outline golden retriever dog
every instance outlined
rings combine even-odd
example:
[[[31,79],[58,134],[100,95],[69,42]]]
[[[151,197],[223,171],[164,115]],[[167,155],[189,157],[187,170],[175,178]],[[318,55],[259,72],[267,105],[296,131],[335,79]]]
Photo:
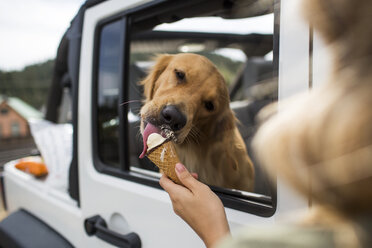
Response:
[[[140,157],[144,157],[147,150],[146,140],[150,133],[157,132],[172,139],[181,162],[191,171],[198,174],[199,180],[210,185],[249,191],[253,191],[254,179],[254,168],[250,158],[248,157],[245,144],[236,126],[236,119],[233,112],[229,106],[229,94],[224,79],[215,66],[205,57],[194,54],[178,54],[176,55],[162,55],[157,58],[156,63],[146,78],[140,83],[144,85],[145,103],[140,112],[141,118],[141,131],[144,141],[144,150]]]

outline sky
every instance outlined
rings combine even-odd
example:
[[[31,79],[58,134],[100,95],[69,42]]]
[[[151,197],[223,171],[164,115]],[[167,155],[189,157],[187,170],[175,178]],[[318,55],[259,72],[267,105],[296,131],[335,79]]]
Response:
[[[55,58],[59,43],[64,33],[81,5],[86,0],[0,0],[0,70],[21,70],[27,65],[44,62],[46,60]],[[160,25],[155,29],[162,30],[172,30],[193,31],[216,32],[249,33],[250,32],[268,33],[272,32],[273,14],[260,17],[252,18],[248,21],[230,20],[224,20],[212,17],[208,18],[202,18],[206,21],[196,18],[186,20],[182,20],[174,24],[166,24]]]
[[[77,12],[84,0],[0,0],[0,70],[21,70],[27,65],[43,62],[49,59],[55,58],[57,49],[60,41],[65,31],[69,27],[70,22]]]

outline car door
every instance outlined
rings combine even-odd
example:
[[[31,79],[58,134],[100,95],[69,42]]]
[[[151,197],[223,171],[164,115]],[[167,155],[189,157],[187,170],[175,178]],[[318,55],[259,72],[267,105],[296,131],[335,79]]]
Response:
[[[263,84],[270,83],[275,87],[264,96],[271,101],[284,98],[301,89],[308,89],[309,30],[305,23],[295,27],[289,26],[299,15],[297,6],[290,6],[287,1],[258,1],[261,5],[239,1],[234,2],[226,1],[127,1],[113,0],[104,2],[87,9],[84,18],[80,60],[78,139],[80,205],[89,238],[89,247],[119,246],[129,244],[145,247],[203,247],[201,240],[173,211],[168,194],[158,185],[159,174],[155,166],[148,161],[138,160],[141,141],[138,126],[139,122],[138,111],[141,106],[141,89],[136,83],[145,76],[151,64],[150,56],[157,53],[194,52],[207,56],[222,70],[231,90],[235,88],[239,96],[232,96],[231,106],[236,112],[239,118],[249,124],[240,130],[248,148],[255,128],[254,118],[260,98],[256,95],[251,96],[254,88],[260,88]],[[265,173],[255,160],[258,191],[250,192],[211,186],[224,203],[232,232],[248,224],[272,223],[279,214],[306,207],[307,203],[298,199],[281,181],[270,183]],[[293,90],[292,80],[287,84],[287,72],[300,56],[304,63],[296,69],[306,75]],[[261,34],[257,27],[268,23],[270,27]],[[207,23],[204,30],[193,31],[190,27],[203,27],[202,23]],[[280,23],[281,33],[287,33],[279,35],[279,14],[286,14]],[[263,64],[270,66],[270,76],[266,76]],[[221,31],[213,31],[214,27],[226,27]],[[292,48],[297,48],[297,54],[289,53]],[[287,11],[293,14],[287,18]],[[228,21],[224,25],[219,21]],[[246,27],[254,27],[252,31]]]

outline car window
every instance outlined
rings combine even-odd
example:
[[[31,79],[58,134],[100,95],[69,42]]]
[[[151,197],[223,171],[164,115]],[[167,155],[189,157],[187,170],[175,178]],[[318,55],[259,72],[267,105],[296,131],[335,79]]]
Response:
[[[156,26],[152,29],[132,35],[130,50],[130,95],[134,96],[131,100],[144,99],[139,93],[143,89],[136,84],[144,77],[154,63],[153,58],[159,54],[195,53],[205,56],[213,62],[223,76],[230,92],[231,106],[240,122],[239,129],[244,140],[249,154],[252,159],[250,143],[256,127],[255,117],[261,108],[277,98],[277,83],[273,73],[273,62],[272,58],[273,40],[274,14],[263,15],[265,16],[229,20],[218,17],[205,17],[189,18],[169,24],[163,24]],[[138,116],[141,105],[139,102],[129,103],[130,114],[137,117],[130,120],[130,131],[133,135],[131,144],[137,144],[131,147],[131,170],[147,172],[143,170],[159,171],[157,167],[146,158],[137,159],[142,150],[142,141],[138,128],[140,124]],[[255,162],[256,180],[254,193],[270,195],[270,187],[260,167]],[[208,26],[208,32],[204,32]],[[233,31],[228,29],[234,27]]]
[[[98,155],[102,162],[110,166],[118,168],[119,166],[119,151],[118,128],[119,124],[118,111],[119,89],[120,77],[120,52],[121,40],[120,41],[121,24],[119,20],[108,24],[103,27],[100,33],[99,46],[97,78],[97,131],[98,140],[97,144],[98,148]]]
[[[175,2],[167,5],[156,5],[133,12],[123,13],[122,17],[115,16],[116,20],[101,21],[97,29],[98,50],[96,62],[96,88],[94,92],[96,101],[96,117],[95,130],[97,137],[95,144],[101,168],[113,168],[102,171],[159,188],[157,181],[161,175],[158,168],[146,157],[140,160],[139,156],[143,149],[142,136],[140,130],[140,111],[144,101],[143,87],[140,83],[148,74],[154,64],[154,58],[160,54],[195,53],[206,57],[215,65],[224,78],[230,99],[230,107],[235,113],[239,132],[244,142],[248,155],[253,162],[255,172],[254,189],[248,191],[238,187],[225,187],[216,183],[208,183],[216,193],[223,197],[229,206],[245,211],[250,211],[265,206],[263,211],[257,214],[267,215],[268,211],[272,214],[276,199],[275,185],[271,184],[260,165],[255,159],[251,147],[251,141],[257,128],[257,114],[265,106],[277,100],[278,85],[277,76],[278,46],[274,44],[278,39],[278,27],[274,29],[279,10],[274,11],[274,1],[257,1],[263,5],[244,5],[229,10],[216,3],[199,9],[192,6],[192,2],[186,3],[184,8]],[[245,206],[258,202],[260,206],[250,209]],[[119,118],[122,113],[125,118]],[[125,66],[120,62],[126,61]]]

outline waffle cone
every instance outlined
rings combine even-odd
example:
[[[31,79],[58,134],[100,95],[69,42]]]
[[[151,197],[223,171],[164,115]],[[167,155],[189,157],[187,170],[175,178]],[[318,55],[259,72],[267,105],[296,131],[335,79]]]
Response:
[[[157,166],[159,167],[160,171],[166,175],[173,181],[178,184],[182,184],[179,180],[177,176],[175,171],[175,167],[176,163],[179,163],[180,161],[177,155],[174,147],[171,142],[166,142],[150,151],[146,156]]]

